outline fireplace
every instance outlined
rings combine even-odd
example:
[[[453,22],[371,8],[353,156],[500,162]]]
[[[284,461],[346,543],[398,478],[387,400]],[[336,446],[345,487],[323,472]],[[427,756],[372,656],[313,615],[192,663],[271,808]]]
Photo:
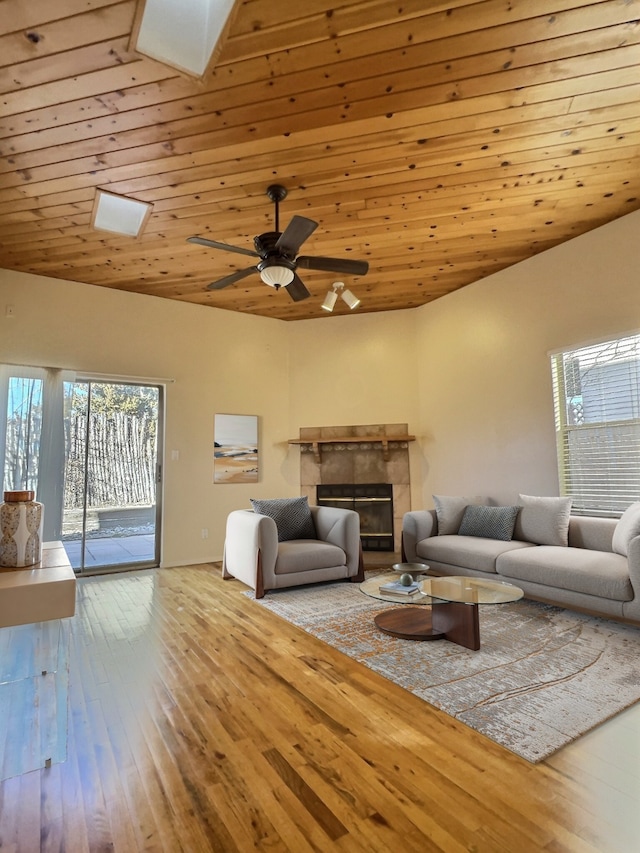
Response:
[[[385,483],[364,484],[342,484],[320,485],[316,486],[316,500],[318,505],[330,506],[355,510],[360,516],[361,539],[363,551],[394,551],[393,485]]]
[[[393,553],[395,562],[399,562],[403,515],[411,510],[411,493],[409,447],[415,436],[409,434],[407,422],[332,426],[301,427],[299,438],[290,440],[289,444],[300,446],[300,481],[301,495],[307,496],[310,505],[323,502],[322,494],[339,498],[349,497],[353,503],[341,501],[335,506],[351,506],[360,513],[363,532],[363,549],[365,553],[365,564],[376,565],[386,564],[389,554]],[[369,521],[364,512],[366,501],[355,502],[353,489],[362,487],[365,491],[358,494],[359,498],[384,497],[385,502],[369,500],[369,508],[375,507],[375,512],[386,517],[384,526],[378,524],[369,530]],[[370,494],[371,487],[383,488],[383,494]],[[349,487],[349,492],[336,495],[334,489]],[[329,492],[318,491],[318,486],[330,488]],[[391,515],[393,524],[386,526]]]

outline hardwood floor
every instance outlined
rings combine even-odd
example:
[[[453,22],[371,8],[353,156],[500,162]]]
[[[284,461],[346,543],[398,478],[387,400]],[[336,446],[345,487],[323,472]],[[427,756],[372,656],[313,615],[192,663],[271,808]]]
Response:
[[[0,782],[0,849],[20,853],[42,851],[134,853],[138,851],[274,851],[296,853],[416,851],[499,853],[503,851],[589,851],[593,853],[632,853],[640,833],[640,706],[635,706],[538,765],[532,765],[268,612],[242,594],[246,587],[236,581],[221,581],[218,566],[205,565],[80,579],[77,615],[70,621],[68,760]],[[30,708],[14,708],[9,718],[0,720],[0,740],[29,737]]]

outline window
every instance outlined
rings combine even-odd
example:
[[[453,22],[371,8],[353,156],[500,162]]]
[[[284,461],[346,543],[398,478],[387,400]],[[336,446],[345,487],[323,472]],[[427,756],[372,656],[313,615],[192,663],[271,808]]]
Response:
[[[58,369],[8,365],[0,365],[0,467],[3,490],[27,490],[36,492],[36,499],[45,505],[44,541],[55,541],[61,539],[57,509],[61,504],[61,487],[64,469],[63,419],[62,408],[62,383],[64,372]]]
[[[573,512],[577,514],[618,517],[632,502],[640,500],[640,335],[634,335],[552,355],[552,366],[560,488],[561,494],[573,497]]]
[[[43,382],[41,378],[22,376],[8,376],[2,388],[3,398],[6,394],[6,406],[3,407],[6,420],[2,425],[4,438],[3,490],[30,490],[37,491],[42,419],[42,390]]]

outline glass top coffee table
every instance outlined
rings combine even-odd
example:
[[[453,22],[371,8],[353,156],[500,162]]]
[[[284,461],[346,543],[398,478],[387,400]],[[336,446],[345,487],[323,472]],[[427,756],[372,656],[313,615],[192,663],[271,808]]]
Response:
[[[405,605],[386,610],[376,615],[374,621],[379,629],[398,638],[416,640],[428,640],[445,639],[472,650],[480,649],[479,605],[496,604],[516,601],[524,596],[523,590],[509,583],[462,576],[447,576],[439,577],[414,574],[419,586],[418,591],[411,595],[390,594],[380,590],[380,586],[388,582],[398,580],[398,570],[374,576],[360,584],[360,590],[368,596],[384,601]],[[425,565],[425,573],[429,567]]]

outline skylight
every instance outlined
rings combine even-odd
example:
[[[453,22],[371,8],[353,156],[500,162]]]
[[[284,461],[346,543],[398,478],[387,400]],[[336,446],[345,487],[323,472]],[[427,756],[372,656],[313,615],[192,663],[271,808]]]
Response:
[[[95,229],[107,231],[133,237],[139,236],[152,210],[152,204],[135,200],[98,189],[96,195],[92,219],[92,224]]]
[[[203,75],[222,40],[236,0],[150,0],[146,0],[135,46],[138,52],[190,74],[199,77]]]

